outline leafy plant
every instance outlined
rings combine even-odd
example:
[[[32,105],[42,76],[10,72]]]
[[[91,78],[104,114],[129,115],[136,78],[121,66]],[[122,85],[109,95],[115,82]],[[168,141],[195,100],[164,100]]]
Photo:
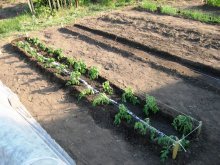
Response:
[[[190,143],[189,140],[185,139],[184,136],[184,134],[180,142],[180,143],[184,148],[188,148]],[[182,147],[180,147],[179,149],[181,152],[182,148]]]
[[[57,69],[59,74],[64,72],[65,69],[67,69],[67,65],[61,64],[59,65],[57,65],[56,68]]]
[[[130,102],[134,105],[137,105],[135,104],[139,103],[139,101],[137,97],[135,96],[134,95],[133,90],[130,88],[126,88],[123,94],[122,95],[122,101],[125,102],[129,101]]]
[[[80,92],[78,99],[79,100],[86,96],[86,95],[90,95],[95,93],[94,92],[91,88],[87,88],[89,89],[85,89]]]
[[[59,60],[63,59],[64,56],[61,49],[57,49],[53,51],[54,56]]]
[[[104,92],[105,92],[111,95],[112,93],[113,95],[113,89],[110,85],[109,81],[105,81],[102,85]]]
[[[42,43],[39,43],[38,45],[40,49],[42,49],[44,52],[46,50],[46,46]]]
[[[76,60],[73,58],[67,58],[67,65],[74,67],[74,64]]]
[[[136,131],[137,129],[139,133],[143,135],[145,135],[147,131],[147,126],[140,122],[135,122],[134,128]]]
[[[93,100],[92,105],[94,106],[108,104],[110,103],[110,101],[106,94],[105,93],[101,93]]]
[[[48,58],[45,62],[45,67],[48,68],[52,68],[56,66],[53,64],[55,61],[55,59],[53,58]]]
[[[172,136],[161,136],[157,138],[158,142],[158,144],[162,145],[163,147],[163,148],[160,153],[161,155],[160,154],[161,161],[162,161],[164,162],[168,157],[169,152],[170,154],[170,146],[172,146],[173,142],[171,139],[176,140],[177,138],[177,137],[170,135]]]
[[[165,148],[164,146],[160,153],[160,158],[163,163],[168,157],[169,152],[170,154],[170,149],[166,146]]]
[[[193,125],[192,120],[189,116],[183,115],[179,115],[174,119],[172,124],[177,131],[181,132],[185,135],[191,132],[193,128]]]
[[[128,112],[127,108],[122,104],[120,104],[119,107],[119,111],[115,116],[114,124],[115,123],[117,125],[119,125],[123,119],[126,120],[127,123],[130,123],[132,118],[130,114]]]
[[[150,112],[150,111],[154,113],[154,114],[158,112],[159,110],[159,109],[156,102],[155,98],[152,96],[146,96],[146,102],[144,106],[144,110],[143,108],[144,113],[148,116]]]
[[[74,63],[74,67],[75,71],[77,71],[83,74],[86,72],[86,64],[82,61],[77,61]]]
[[[151,129],[150,133],[150,137],[151,141],[154,141],[156,138],[156,131],[152,129]]]
[[[66,85],[79,85],[80,82],[79,81],[81,74],[81,73],[77,71],[72,71],[74,72],[71,72],[70,76],[70,80],[68,81]]]
[[[45,63],[43,62],[45,61],[43,56],[36,56],[37,61],[41,63]]]
[[[54,52],[55,51],[51,48],[48,48],[47,46],[46,51],[47,53],[52,55]]]
[[[93,66],[94,67],[91,67],[89,71],[89,75],[90,79],[94,80],[94,79],[98,78],[99,72],[98,68]]]

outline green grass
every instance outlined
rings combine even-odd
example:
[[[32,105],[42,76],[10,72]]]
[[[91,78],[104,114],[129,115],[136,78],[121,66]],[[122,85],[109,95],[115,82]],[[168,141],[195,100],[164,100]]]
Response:
[[[220,23],[220,17],[216,15],[207,13],[204,13],[200,11],[194,10],[179,9],[171,6],[165,5],[160,5],[157,3],[146,0],[145,0],[140,4],[140,8],[145,9],[152,12],[156,12],[156,11],[164,14],[168,14],[169,15],[182,17],[190,19],[196,20],[207,23]],[[220,1],[220,0],[216,0],[219,1]],[[158,10],[159,9],[161,10]]]
[[[175,8],[167,5],[163,6],[162,5],[161,12],[161,13],[166,14],[175,15],[179,14],[177,12],[179,11]]]
[[[90,4],[89,6],[82,6],[76,9],[73,7],[69,9],[63,9],[55,13],[54,16],[43,16],[42,13],[39,17],[33,16],[27,12],[23,14],[13,18],[6,19],[0,20],[0,38],[6,37],[12,35],[21,34],[26,32],[38,30],[42,29],[46,27],[55,26],[61,26],[66,25],[73,22],[78,19],[86,16],[90,16],[95,15],[101,12],[111,11],[117,7],[105,6],[98,4],[94,5]]]
[[[157,4],[155,3],[144,0],[142,4],[141,3],[141,7],[150,11],[153,12],[157,10]]]
[[[217,7],[220,7],[220,0],[208,0],[207,3],[209,5]]]

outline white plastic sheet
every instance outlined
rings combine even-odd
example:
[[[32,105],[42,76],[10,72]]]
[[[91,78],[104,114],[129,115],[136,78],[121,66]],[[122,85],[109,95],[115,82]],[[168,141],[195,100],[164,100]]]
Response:
[[[74,165],[75,163],[64,150],[60,147],[32,117],[25,108],[20,102],[17,96],[8,88],[3,85],[0,80],[0,165]]]

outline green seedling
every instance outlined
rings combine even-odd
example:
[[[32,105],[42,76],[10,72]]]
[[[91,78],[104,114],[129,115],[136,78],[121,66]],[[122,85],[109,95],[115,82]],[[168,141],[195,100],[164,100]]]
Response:
[[[56,58],[59,60],[63,59],[64,57],[64,56],[61,49],[57,49],[53,51],[53,54],[55,57]]]
[[[94,106],[108,104],[110,104],[110,100],[109,99],[105,93],[101,93],[93,100],[92,105]]]
[[[46,46],[42,43],[40,43],[39,42],[38,47],[44,51],[46,50]]]
[[[109,81],[107,81],[102,84],[102,85],[104,92],[108,93],[109,95],[113,94],[113,89],[110,85]]]
[[[125,102],[129,101],[130,102],[134,105],[138,104],[139,102],[138,98],[135,96],[134,97],[134,93],[132,89],[130,88],[126,88],[123,94],[122,95],[122,101]]]
[[[145,135],[146,135],[147,130],[147,126],[140,122],[135,122],[134,129],[138,131],[140,134]]]
[[[90,95],[94,94],[94,91],[92,89],[88,88],[89,89],[85,89],[80,92],[78,99],[79,100],[88,95]]]
[[[145,103],[143,111],[145,114],[146,115],[148,116],[150,112],[150,111],[154,113],[154,114],[158,112],[159,110],[159,109],[156,102],[155,98],[152,96],[146,96],[146,103]]]
[[[172,124],[177,131],[181,132],[185,135],[191,132],[193,128],[193,125],[192,120],[189,116],[183,115],[179,115],[174,119]]]
[[[55,59],[53,58],[48,58],[45,62],[45,67],[48,68],[54,68],[56,66],[54,65]]]
[[[128,112],[127,108],[122,104],[120,104],[119,107],[119,111],[115,116],[114,124],[119,125],[123,119],[126,120],[127,123],[130,123],[132,118],[130,114]]]
[[[67,65],[70,66],[74,67],[74,62],[75,64],[76,59],[72,58],[67,58]]]
[[[45,61],[44,57],[39,55],[37,56],[36,57],[37,61],[41,63],[44,63]]]
[[[75,71],[77,71],[83,74],[86,72],[86,64],[82,61],[77,61],[74,63],[74,67]]]
[[[49,48],[47,47],[45,51],[50,55],[52,55],[54,52],[55,51],[51,48]]]
[[[89,73],[89,75],[90,79],[95,80],[93,79],[97,79],[99,75],[99,71],[98,68],[93,66],[94,67],[91,67],[88,73]]]
[[[79,82],[81,74],[81,73],[77,71],[73,71],[75,72],[71,72],[70,76],[70,80],[68,81],[66,85],[79,85],[80,81]]]

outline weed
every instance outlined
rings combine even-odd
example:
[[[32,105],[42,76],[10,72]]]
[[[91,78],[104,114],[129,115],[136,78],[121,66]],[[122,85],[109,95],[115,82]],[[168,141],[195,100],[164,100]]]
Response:
[[[74,63],[74,67],[75,71],[77,71],[83,74],[86,72],[86,64],[82,61],[77,61]]]
[[[134,95],[133,90],[130,88],[126,88],[123,94],[122,95],[122,101],[125,102],[129,101],[130,102],[134,105],[138,104],[139,102],[138,98],[135,96]]]
[[[94,67],[91,67],[88,73],[89,73],[90,80],[91,78],[93,80],[98,78],[99,72],[98,68],[93,66]]]
[[[86,96],[86,95],[90,95],[95,93],[94,92],[91,88],[87,88],[89,89],[85,89],[80,92],[78,99],[79,100]]]
[[[150,111],[154,113],[154,114],[158,112],[159,110],[158,106],[157,106],[155,98],[152,96],[147,95],[146,98],[146,102],[144,106],[143,112],[148,116],[150,112]]]
[[[101,93],[93,100],[92,105],[94,106],[108,104],[110,103],[110,101],[106,94],[105,93]]]
[[[127,108],[122,104],[120,104],[119,107],[119,111],[115,116],[114,124],[119,125],[123,119],[126,120],[127,123],[130,123],[132,118],[130,114],[128,112]]]
[[[134,128],[136,131],[137,129],[139,133],[143,135],[146,135],[147,130],[147,126],[140,122],[135,122]]]
[[[192,119],[189,117],[185,115],[178,115],[173,121],[172,125],[173,125],[176,130],[181,132],[185,135],[191,132],[193,128]]]
[[[109,81],[105,81],[102,85],[104,92],[105,92],[111,95],[112,93],[113,95],[113,89],[110,85]]]
[[[70,76],[70,80],[68,81],[66,85],[79,85],[80,82],[79,81],[81,74],[81,73],[77,71],[72,71],[74,72],[71,72]]]

